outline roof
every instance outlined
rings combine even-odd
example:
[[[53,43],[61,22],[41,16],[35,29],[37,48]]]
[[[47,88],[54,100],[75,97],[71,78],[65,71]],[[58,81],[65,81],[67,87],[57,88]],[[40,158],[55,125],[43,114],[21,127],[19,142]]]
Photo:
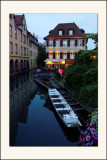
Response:
[[[24,15],[14,15],[15,22],[17,26],[19,26],[23,23],[22,22]]]
[[[61,23],[57,25],[54,29],[50,31],[48,36],[44,37],[45,40],[49,38],[54,38],[57,37],[55,38],[59,37],[84,37],[84,35],[85,31],[83,29],[79,29],[79,27],[74,23]],[[60,30],[64,31],[63,32],[63,34],[64,35],[60,36],[58,32]],[[73,30],[73,35],[71,35],[73,36],[69,35],[69,30]]]

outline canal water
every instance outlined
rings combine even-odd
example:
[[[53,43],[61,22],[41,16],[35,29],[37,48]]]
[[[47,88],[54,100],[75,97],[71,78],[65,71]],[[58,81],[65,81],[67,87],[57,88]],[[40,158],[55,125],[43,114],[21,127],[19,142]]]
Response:
[[[80,145],[80,141],[79,139],[80,133],[78,128],[66,128],[55,112],[51,103],[49,99],[47,90],[35,82],[34,82],[33,78],[33,74],[34,70],[29,72],[25,73],[10,78],[10,146],[78,146]]]

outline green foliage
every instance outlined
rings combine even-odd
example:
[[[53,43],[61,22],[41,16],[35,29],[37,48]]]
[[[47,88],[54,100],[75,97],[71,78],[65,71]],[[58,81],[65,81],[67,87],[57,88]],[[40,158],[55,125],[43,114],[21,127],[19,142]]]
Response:
[[[59,72],[57,70],[54,75],[55,78],[60,81],[62,77],[61,76]]]
[[[44,60],[46,59],[46,55],[45,48],[43,48],[39,46],[39,50],[38,55],[36,59],[37,66],[40,67],[45,67],[45,63]]]
[[[88,33],[89,34],[85,34],[83,35],[87,38],[86,39],[92,38],[90,39],[94,40],[94,43],[97,44],[98,44],[98,33],[94,34]]]
[[[70,88],[77,88],[78,90],[79,96],[79,100],[81,100],[81,102],[87,106],[91,105],[93,108],[96,107],[97,107],[97,100],[98,84],[98,60],[97,56],[98,52],[97,50],[93,50],[83,51],[80,50],[76,55],[76,60],[74,64],[66,70],[66,68],[65,71],[66,71],[65,78],[67,84],[70,84],[68,85],[72,87]],[[96,59],[91,58],[93,57],[91,56],[96,55]]]
[[[98,90],[97,92],[98,88],[98,86],[95,82],[95,84],[88,85],[81,88],[80,92],[79,99],[80,100],[87,106],[91,106],[92,108],[97,107],[98,103],[97,100],[98,94]]]

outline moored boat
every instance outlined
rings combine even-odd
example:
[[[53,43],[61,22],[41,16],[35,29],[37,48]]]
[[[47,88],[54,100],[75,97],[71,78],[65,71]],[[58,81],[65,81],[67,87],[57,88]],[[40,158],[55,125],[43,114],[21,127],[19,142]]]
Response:
[[[55,110],[60,118],[66,126],[67,127],[77,127],[81,126],[81,124],[77,116],[74,112],[70,106],[63,97],[56,89],[48,88],[48,91],[50,99],[53,105]]]

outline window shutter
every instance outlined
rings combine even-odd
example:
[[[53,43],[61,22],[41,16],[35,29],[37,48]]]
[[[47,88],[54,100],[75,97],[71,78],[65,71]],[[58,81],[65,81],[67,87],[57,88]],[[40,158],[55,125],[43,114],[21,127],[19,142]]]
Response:
[[[67,59],[70,59],[70,53],[68,51],[67,55]]]
[[[49,46],[49,41],[47,39],[47,46]]]
[[[60,52],[60,59],[63,59],[62,52]]]
[[[75,40],[75,46],[77,46],[77,40]]]
[[[55,52],[53,52],[53,59],[55,59]]]
[[[84,40],[82,40],[82,46],[84,46]]]
[[[46,57],[48,58],[48,53],[46,53]]]
[[[54,39],[53,41],[53,45],[55,48],[56,44],[56,41]]]
[[[66,41],[69,43],[66,45],[70,46],[70,40]]]
[[[60,40],[60,46],[63,46],[63,42],[64,41]]]

